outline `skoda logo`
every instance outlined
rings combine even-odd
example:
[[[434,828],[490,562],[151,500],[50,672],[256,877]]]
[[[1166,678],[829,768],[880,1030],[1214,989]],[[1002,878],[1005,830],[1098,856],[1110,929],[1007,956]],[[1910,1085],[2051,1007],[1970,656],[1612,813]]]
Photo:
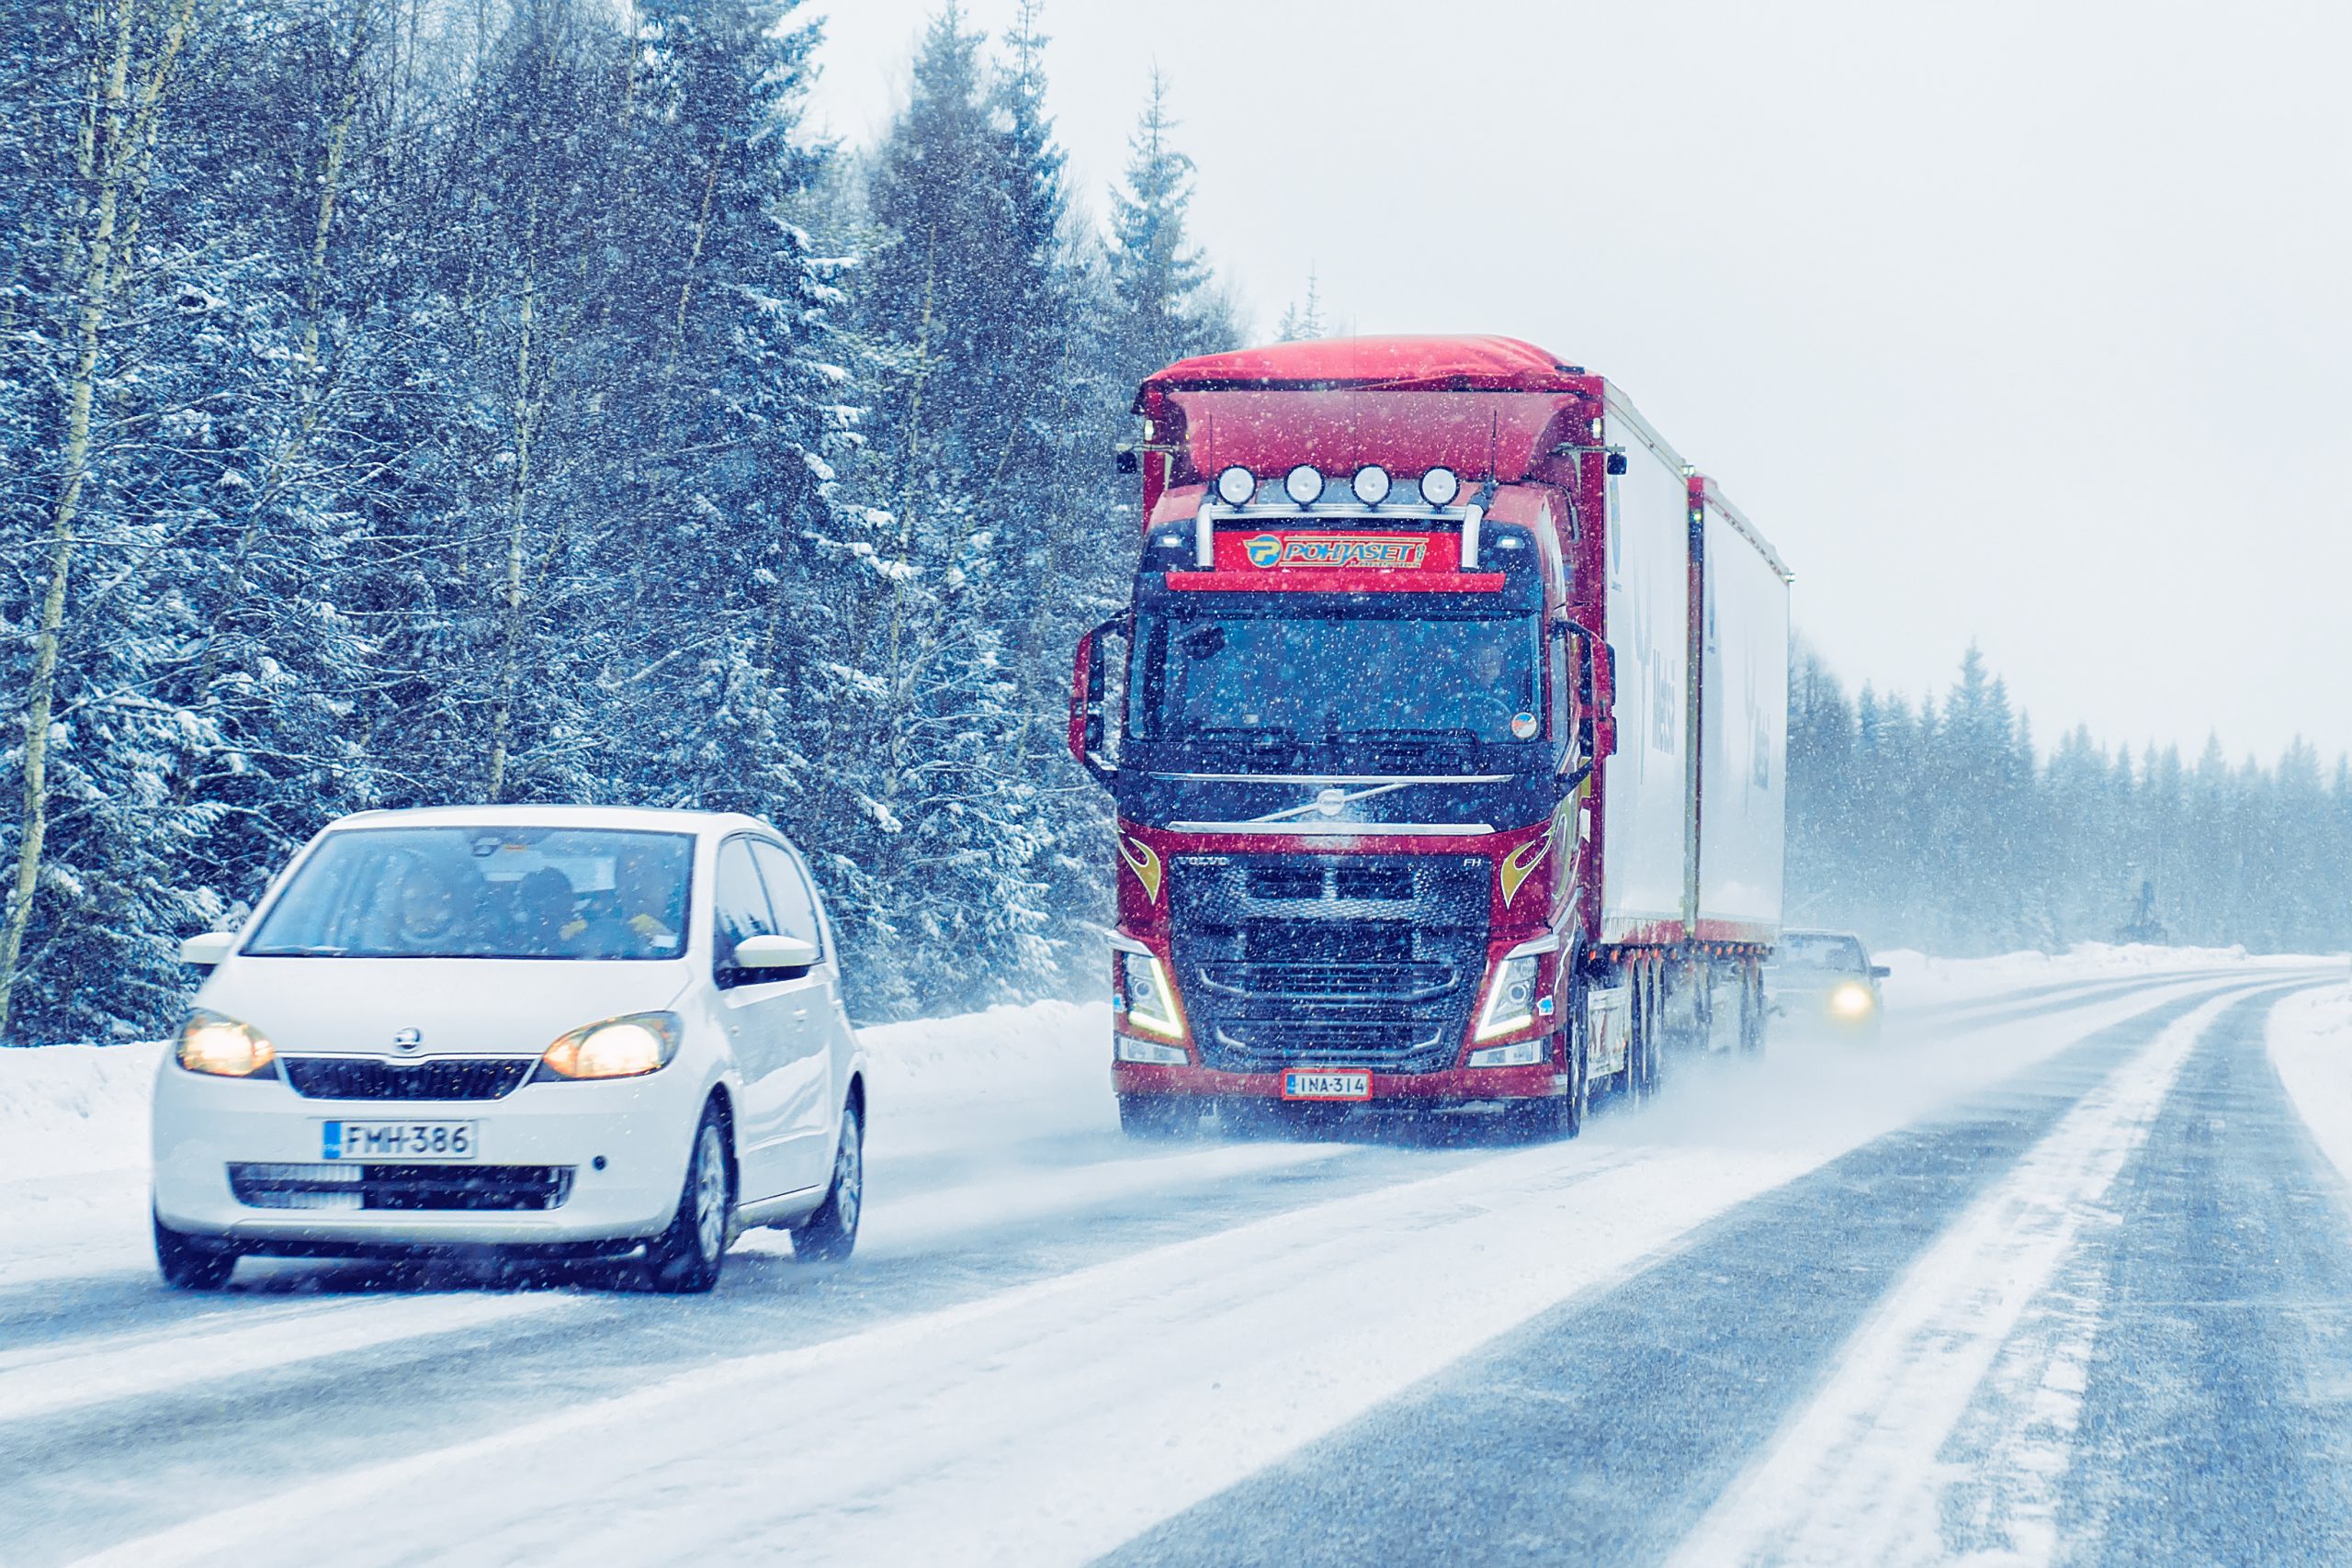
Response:
[[[395,1048],[404,1053],[417,1051],[423,1046],[423,1036],[420,1030],[413,1028],[406,1028],[395,1032],[391,1042]]]

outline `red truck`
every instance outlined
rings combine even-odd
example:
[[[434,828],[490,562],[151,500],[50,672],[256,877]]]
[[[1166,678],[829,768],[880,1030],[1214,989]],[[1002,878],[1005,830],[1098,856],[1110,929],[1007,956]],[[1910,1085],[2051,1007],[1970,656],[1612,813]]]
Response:
[[[1138,394],[1144,539],[1130,606],[1080,642],[1069,726],[1071,751],[1117,800],[1114,1077],[1123,1124],[1136,1135],[1169,1134],[1216,1107],[1227,1115],[1329,1114],[1332,1108],[1499,1111],[1536,1134],[1574,1134],[1596,1090],[1653,1095],[1671,1049],[1761,1050],[1763,964],[1781,922],[1788,571],[1763,536],[1645,423],[1618,387],[1517,339],[1477,336],[1289,344],[1182,361],[1149,378]]]

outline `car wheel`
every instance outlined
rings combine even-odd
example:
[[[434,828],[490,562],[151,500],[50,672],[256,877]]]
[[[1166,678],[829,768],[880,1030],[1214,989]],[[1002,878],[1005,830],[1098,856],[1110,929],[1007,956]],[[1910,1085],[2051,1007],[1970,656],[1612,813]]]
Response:
[[[789,1230],[797,1257],[808,1260],[832,1262],[846,1260],[854,1250],[863,1208],[862,1119],[855,1104],[843,1106],[841,1134],[830,1188],[823,1204],[806,1221]]]
[[[722,1120],[716,1102],[707,1105],[697,1129],[678,1208],[668,1228],[646,1246],[645,1263],[651,1288],[665,1293],[698,1293],[711,1291],[719,1277],[733,1220],[734,1181],[726,1149]]]
[[[1116,1096],[1122,1132],[1130,1138],[1148,1141],[1164,1141],[1189,1134],[1198,1128],[1202,1114],[1196,1101],[1189,1096],[1122,1094]]]
[[[191,1236],[167,1227],[157,1216],[153,1221],[155,1251],[162,1278],[173,1290],[216,1291],[224,1287],[232,1277],[240,1255],[233,1247]]]

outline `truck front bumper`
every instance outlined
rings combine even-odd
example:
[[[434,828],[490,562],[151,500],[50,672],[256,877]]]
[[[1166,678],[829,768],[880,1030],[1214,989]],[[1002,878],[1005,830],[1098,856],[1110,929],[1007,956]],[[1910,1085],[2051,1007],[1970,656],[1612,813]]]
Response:
[[[1569,1094],[1571,1077],[1551,1061],[1521,1066],[1448,1069],[1424,1073],[1388,1073],[1371,1068],[1370,1096],[1367,1101],[1301,1101],[1339,1105],[1365,1104],[1373,1109],[1431,1111],[1476,1102],[1556,1098]],[[1121,1095],[1154,1095],[1283,1100],[1284,1072],[1235,1073],[1188,1064],[1183,1066],[1113,1062],[1113,1087]],[[1295,1063],[1291,1071],[1322,1069],[1323,1063]],[[1363,1068],[1343,1067],[1332,1070],[1356,1071]]]

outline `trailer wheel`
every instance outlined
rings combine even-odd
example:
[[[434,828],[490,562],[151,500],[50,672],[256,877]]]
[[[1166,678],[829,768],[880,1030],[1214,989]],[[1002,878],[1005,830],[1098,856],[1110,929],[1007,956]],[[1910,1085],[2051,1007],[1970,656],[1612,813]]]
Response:
[[[1643,964],[1637,968],[1634,981],[1633,1014],[1626,1066],[1623,1070],[1624,1094],[1632,1104],[1645,1104],[1656,1099],[1659,1089],[1659,1074],[1663,968],[1657,964]]]
[[[1129,1138],[1143,1141],[1166,1141],[1191,1134],[1198,1126],[1202,1111],[1192,1097],[1185,1096],[1118,1093],[1117,1098],[1121,1130]]]

